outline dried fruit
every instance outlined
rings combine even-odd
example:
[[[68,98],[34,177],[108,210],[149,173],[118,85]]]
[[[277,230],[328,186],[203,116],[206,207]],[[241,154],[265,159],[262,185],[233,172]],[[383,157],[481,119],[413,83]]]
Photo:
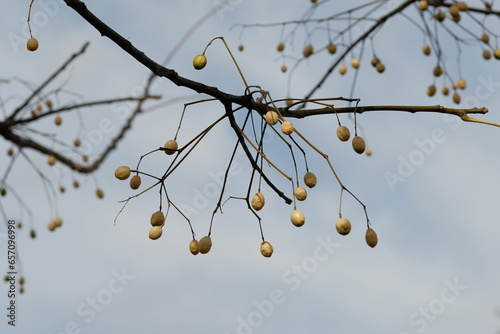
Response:
[[[443,70],[441,66],[436,66],[433,71],[434,76],[439,77],[443,72]]]
[[[284,134],[290,135],[294,130],[293,124],[290,122],[285,120],[281,125],[281,129]]]
[[[349,140],[350,136],[350,132],[348,128],[345,126],[339,126],[337,129],[337,135],[340,140],[344,142]]]
[[[57,227],[54,220],[53,220],[48,224],[48,228],[50,231],[54,231],[56,228]]]
[[[489,60],[491,57],[491,52],[488,50],[483,50],[483,51],[482,55],[485,60]]]
[[[385,65],[383,63],[379,63],[376,65],[376,69],[379,73],[383,73],[385,70]]]
[[[466,11],[468,10],[468,6],[467,3],[466,3],[462,1],[458,1],[456,5],[460,11]]]
[[[351,224],[349,220],[345,218],[341,218],[337,220],[336,225],[336,229],[338,233],[342,235],[346,235],[350,233],[351,229]]]
[[[314,50],[313,46],[310,44],[308,44],[303,50],[303,54],[306,58],[313,54]]]
[[[277,47],[277,51],[280,52],[282,52],[283,51],[285,47],[284,43],[280,42]]]
[[[162,227],[163,226],[165,221],[165,217],[163,213],[161,211],[157,211],[152,214],[150,220],[152,226],[158,226]]]
[[[331,54],[335,54],[337,50],[337,48],[335,44],[331,43],[327,46],[328,53],[329,52]]]
[[[449,8],[449,13],[453,16],[459,15],[459,11],[460,11],[459,7],[456,5],[451,5]]]
[[[449,88],[447,86],[443,86],[441,92],[442,90],[442,94],[446,96],[449,94]]]
[[[360,60],[357,58],[353,58],[351,61],[351,66],[356,69],[359,68],[360,64]]]
[[[149,231],[149,238],[153,240],[156,240],[161,237],[162,233],[162,227],[158,226],[153,226]]]
[[[9,156],[13,156],[14,152],[13,149],[8,149],[7,152],[8,157]]]
[[[485,43],[489,43],[489,35],[485,33],[483,33],[481,37],[481,40]]]
[[[63,222],[61,217],[56,217],[53,222],[54,222],[55,227],[59,227],[63,225],[62,224]]]
[[[254,210],[258,211],[262,209],[264,207],[265,203],[265,199],[262,193],[258,192],[253,197],[251,201],[251,205]]]
[[[379,58],[375,57],[373,59],[372,57],[371,64],[374,67],[376,67],[380,62]]]
[[[265,117],[266,121],[269,125],[274,125],[278,123],[279,118],[278,113],[272,110],[270,110],[266,113]]]
[[[120,180],[126,180],[130,175],[130,168],[127,166],[119,166],[115,171],[115,177]]]
[[[56,160],[56,157],[54,155],[50,155],[48,158],[48,160],[47,160],[49,165],[51,165],[51,166],[55,164]]]
[[[364,152],[366,147],[365,142],[363,138],[359,136],[355,136],[352,141],[352,146],[353,148],[356,153],[361,154]]]
[[[422,11],[423,11],[427,10],[428,6],[428,1],[424,0],[420,0],[418,4],[419,9]]]
[[[194,239],[190,241],[189,247],[190,251],[193,255],[197,255],[200,251],[200,245],[198,241]]]
[[[304,201],[307,197],[307,192],[304,188],[299,186],[300,187],[296,187],[294,191],[294,196],[300,201]]]
[[[34,239],[35,237],[36,239],[36,231],[32,229],[31,231],[30,229],[30,237]]]
[[[428,85],[427,91],[427,95],[430,97],[434,96],[436,92],[436,86],[434,85],[430,85],[429,87]]]
[[[141,177],[139,175],[135,175],[131,178],[130,183],[130,185],[131,189],[135,190],[139,188],[141,184]]]
[[[314,173],[310,172],[307,172],[304,176],[304,182],[309,188],[313,188],[317,183],[317,179]]]
[[[75,139],[73,143],[75,147],[79,147],[81,144],[81,140],[77,138],[78,139]]]
[[[243,51],[244,49],[244,45],[240,44],[238,47],[239,52],[240,51]]]
[[[60,116],[56,116],[54,120],[55,124],[57,125],[61,125],[62,123],[62,118]]]
[[[50,109],[52,108],[53,104],[51,100],[49,99],[48,98],[45,102],[46,106]]]
[[[102,189],[97,189],[96,192],[96,196],[100,199],[104,198],[104,193]]]
[[[284,74],[287,70],[287,66],[286,65],[282,65],[281,68],[281,70]]]
[[[373,248],[377,245],[378,241],[378,238],[376,233],[372,228],[368,228],[366,232],[365,237],[366,242],[369,246]]]
[[[467,88],[466,87],[466,80],[462,78],[460,78],[457,83],[458,88],[463,89]]]
[[[36,51],[38,49],[39,45],[38,40],[32,37],[28,39],[27,44],[27,50],[32,51]]]
[[[305,217],[303,213],[299,210],[294,210],[291,215],[290,217],[292,224],[298,227],[302,226],[305,222]]]
[[[260,246],[260,250],[261,254],[265,257],[271,257],[271,256],[273,252],[273,248],[271,244],[269,242],[265,241],[263,242],[262,242]]]
[[[210,236],[205,236],[200,239],[199,244],[200,248],[200,252],[201,254],[205,254],[209,252],[212,246],[212,242]]]
[[[195,56],[193,60],[193,65],[196,70],[200,70],[204,68],[206,66],[207,62],[207,58],[202,54],[198,54],[200,55]]]
[[[495,58],[496,59],[500,59],[500,48],[496,48],[493,53],[493,54]]]
[[[172,139],[167,141],[164,146],[164,152],[169,155],[175,154],[178,148],[178,144],[177,141]]]
[[[441,10],[439,11],[435,14],[435,18],[440,22],[443,22],[445,20],[446,16],[446,14],[442,11]]]
[[[454,103],[459,104],[461,100],[461,99],[460,95],[456,92],[455,92],[452,97]]]
[[[429,45],[428,44],[424,44],[422,48],[423,53],[426,55],[430,55],[431,53],[431,49]]]
[[[344,75],[347,71],[347,66],[343,65],[341,65],[339,69],[339,73],[342,75]]]

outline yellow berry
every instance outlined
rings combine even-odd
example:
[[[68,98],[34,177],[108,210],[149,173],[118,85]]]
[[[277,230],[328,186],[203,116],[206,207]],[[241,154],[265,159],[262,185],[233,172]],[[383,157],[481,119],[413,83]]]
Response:
[[[62,224],[63,222],[61,217],[57,217],[54,219],[54,223],[55,227],[59,227],[63,225]]]
[[[466,80],[462,78],[460,78],[457,83],[458,87],[458,88],[462,89],[462,90],[466,88]]]
[[[366,149],[365,153],[367,156],[371,156],[372,154],[372,150],[370,149]]]
[[[193,60],[193,65],[196,70],[200,70],[204,68],[206,66],[207,62],[207,58],[202,54],[198,54],[200,55],[195,56]]]
[[[317,179],[314,173],[310,172],[307,172],[304,176],[304,182],[309,188],[313,188],[317,183]]]
[[[265,241],[263,242],[262,242],[260,246],[260,250],[261,254],[265,257],[271,257],[271,256],[273,252],[273,248],[271,244],[269,242]]]
[[[352,146],[353,148],[356,153],[361,154],[364,152],[366,147],[365,142],[363,138],[359,136],[355,136],[352,141]]]
[[[458,1],[456,5],[460,11],[466,11],[468,10],[468,6],[467,3],[466,3],[462,1]]]
[[[491,52],[488,50],[483,50],[483,54],[482,55],[485,60],[489,60],[491,57]]]
[[[376,69],[379,73],[383,73],[385,70],[385,65],[383,63],[379,63],[376,65]]]
[[[356,69],[359,68],[360,64],[360,60],[357,58],[353,58],[351,61],[351,66]]]
[[[27,44],[27,50],[32,51],[36,51],[38,48],[39,45],[38,40],[32,37],[28,39]]]
[[[199,244],[200,248],[200,252],[201,254],[205,254],[209,252],[212,246],[211,236],[205,236],[200,239]]]
[[[337,135],[340,140],[344,142],[349,140],[350,136],[350,132],[348,128],[345,126],[339,126],[337,129]]]
[[[347,71],[347,66],[343,65],[341,65],[339,69],[339,73],[342,75],[344,75]]]
[[[377,245],[378,241],[378,238],[376,233],[372,228],[368,228],[366,232],[365,237],[366,242],[369,246],[373,248]]]
[[[100,199],[104,198],[104,194],[103,190],[99,188],[99,189],[96,190],[96,196]]]
[[[281,125],[281,129],[283,133],[289,135],[294,131],[294,127],[292,123],[288,121],[284,121]]]
[[[307,192],[304,188],[299,186],[300,187],[296,187],[294,191],[294,196],[300,201],[304,201],[307,197]]]
[[[327,48],[329,53],[331,54],[335,54],[337,50],[337,48],[335,44],[331,43],[327,46]]]
[[[451,5],[449,9],[449,13],[453,16],[454,16],[458,15],[460,10],[458,6],[456,5]]]
[[[280,42],[277,47],[277,51],[280,52],[282,52],[283,51],[285,47],[284,43]]]
[[[336,225],[336,229],[339,234],[344,235],[348,235],[351,230],[351,224],[349,220],[345,218],[341,218],[337,220]]]
[[[57,226],[56,227],[55,221],[51,221],[48,225],[48,229],[51,231],[54,231],[55,230]]]
[[[443,72],[443,71],[442,67],[438,66],[436,66],[433,71],[434,76],[439,77]]]
[[[131,189],[135,190],[139,188],[141,184],[141,177],[139,175],[135,175],[131,178],[130,183],[130,185]]]
[[[165,217],[163,213],[160,211],[156,211],[158,212],[155,212],[151,215],[150,222],[152,226],[158,226],[162,227],[163,226],[165,221]]]
[[[302,226],[305,222],[305,217],[303,213],[299,210],[294,210],[291,215],[290,218],[292,224],[298,227]]]
[[[495,58],[496,59],[500,59],[500,48],[498,48],[494,50],[493,54]]]
[[[422,48],[423,53],[426,55],[430,55],[431,53],[431,49],[429,45],[428,44],[424,44]]]
[[[430,97],[434,96],[436,92],[436,86],[434,85],[430,85],[429,87],[428,85],[427,91],[427,95]]]
[[[55,124],[57,125],[61,125],[62,123],[62,118],[60,116],[56,116],[54,120]]]
[[[48,98],[45,102],[46,106],[50,109],[52,108],[53,104],[51,100],[49,99]]]
[[[278,123],[278,119],[279,119],[278,113],[272,110],[270,110],[266,113],[265,117],[266,121],[269,125],[274,125]]]
[[[305,56],[306,58],[313,54],[314,50],[313,46],[311,44],[307,44],[303,51],[304,58]]]
[[[428,1],[424,0],[420,0],[418,4],[419,9],[422,11],[423,11],[427,10],[428,6]]]
[[[56,157],[54,155],[50,155],[48,158],[48,164],[52,166],[53,165],[54,165],[56,161]]]
[[[253,197],[251,201],[251,205],[254,210],[258,211],[260,210],[264,207],[265,203],[265,199],[263,194],[259,192],[258,191]]]
[[[461,99],[460,95],[456,92],[454,93],[452,98],[454,103],[459,104],[461,100]]]
[[[177,141],[172,139],[167,141],[164,146],[164,152],[169,155],[175,154],[178,148],[178,144]]]
[[[281,68],[281,70],[284,74],[287,70],[287,66],[286,65],[282,65]]]
[[[127,166],[119,166],[115,171],[115,177],[120,180],[126,180],[130,175],[130,168]]]
[[[485,33],[483,33],[481,39],[484,43],[489,43],[489,35]]]
[[[200,245],[198,241],[194,239],[190,241],[189,247],[190,251],[193,255],[197,255],[200,251]]]
[[[158,226],[153,226],[149,231],[149,238],[153,240],[156,240],[161,237],[162,233],[162,227]]]

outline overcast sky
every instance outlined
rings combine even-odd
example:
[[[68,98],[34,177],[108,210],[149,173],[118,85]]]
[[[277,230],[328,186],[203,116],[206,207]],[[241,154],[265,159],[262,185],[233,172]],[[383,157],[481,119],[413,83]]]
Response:
[[[308,199],[297,207],[306,214],[306,223],[298,229],[289,222],[292,210],[265,185],[266,205],[261,212],[265,238],[275,246],[272,258],[263,258],[259,251],[261,239],[257,221],[241,201],[231,199],[215,217],[212,233],[213,247],[209,254],[193,256],[187,249],[191,236],[188,224],[175,210],[170,211],[162,237],[154,242],[148,238],[150,214],[158,209],[158,193],[155,189],[130,202],[113,224],[124,199],[134,194],[126,182],[117,181],[112,174],[119,165],[135,166],[140,156],[158,147],[174,136],[184,103],[204,98],[161,79],[153,91],[167,99],[186,95],[184,100],[142,114],[126,137],[93,176],[78,175],[61,168],[47,166],[45,157],[33,151],[27,154],[56,186],[65,185],[67,192],[57,196],[57,213],[64,219],[63,227],[51,233],[46,226],[54,217],[54,208],[49,205],[42,182],[25,160],[19,158],[7,181],[31,208],[37,239],[29,238],[29,217],[21,211],[12,196],[0,198],[8,219],[23,220],[25,227],[16,232],[26,292],[17,298],[16,328],[7,325],[8,284],[0,283],[1,333],[135,333],[139,332],[216,333],[446,333],[497,333],[500,329],[500,305],[498,253],[500,176],[498,147],[499,129],[436,114],[373,112],[358,116],[358,125],[373,156],[359,155],[336,138],[337,119],[331,115],[291,121],[307,138],[328,155],[343,183],[366,205],[371,224],[378,234],[379,244],[372,250],[364,241],[366,226],[363,208],[345,193],[341,212],[354,225],[348,237],[335,232],[340,190],[324,159],[308,150],[309,168],[318,175],[318,186],[308,191]],[[66,84],[60,100],[77,101],[134,95],[149,72],[107,39],[102,37],[61,1],[36,0],[32,9],[33,29],[41,48],[32,54],[24,49],[28,1],[2,4],[1,78],[19,77],[36,85],[46,79],[60,64],[89,40],[90,46],[51,87]],[[249,84],[268,90],[275,99],[287,97],[287,75],[279,71],[283,61],[276,51],[282,28],[229,29],[236,23],[267,23],[300,18],[311,4],[305,0],[292,3],[285,1],[234,1],[222,8],[188,39],[168,65],[183,76],[241,95],[245,87],[220,40],[213,43],[207,51],[208,65],[203,71],[195,71],[190,63],[214,36],[225,36]],[[387,68],[382,76],[370,67],[371,45],[365,47],[354,96],[361,98],[361,105],[391,104],[455,106],[450,97],[425,95],[437,59],[422,55],[423,33],[405,19],[396,17],[375,37],[373,46]],[[217,1],[112,1],[86,1],[88,8],[157,62],[161,62],[183,34],[203,15],[217,5]],[[218,124],[166,184],[173,202],[185,209],[199,238],[206,235],[221,181],[236,138],[227,121]],[[460,72],[456,63],[456,44],[443,33],[446,65],[453,78],[465,77],[469,86],[462,93],[462,107],[487,106],[491,113],[477,117],[500,123],[500,74],[498,60],[483,61],[478,43],[463,47]],[[95,158],[123,123],[122,112],[108,107],[80,110],[84,125],[82,134],[90,159]],[[188,107],[178,139],[183,144],[224,113],[220,105],[212,101]],[[303,97],[334,58],[324,53],[301,63],[291,82],[290,96]],[[226,195],[241,197],[247,193],[251,170],[243,154],[237,154]],[[51,121],[40,122],[37,128],[71,144],[80,127],[79,117],[66,114],[60,128]],[[315,97],[349,96],[354,72],[351,67],[343,78],[335,72]],[[267,144],[272,161],[293,176],[293,163],[285,146],[276,138],[269,138]],[[21,84],[2,84],[1,97],[13,109],[29,92]],[[160,176],[173,158],[159,152],[143,159],[144,170]],[[298,57],[305,43],[303,30],[298,30],[288,56]],[[0,171],[3,176],[8,162],[6,141],[0,139]],[[2,270],[6,268],[5,224],[0,224],[0,238]],[[324,31],[318,29],[311,40],[319,48],[329,43]],[[342,10],[332,3],[323,6],[317,17]],[[277,172],[268,173],[287,192],[291,187]],[[353,120],[342,114],[341,121],[354,132]],[[105,199],[96,199],[96,186],[104,189]],[[302,156],[296,150],[298,165],[303,169]],[[82,184],[77,190],[72,187],[74,179]],[[286,59],[289,69],[293,68],[293,58]],[[386,9],[400,1],[388,1]],[[488,21],[498,31],[497,21]],[[236,51],[241,42],[246,50]],[[144,186],[153,181],[143,178]]]

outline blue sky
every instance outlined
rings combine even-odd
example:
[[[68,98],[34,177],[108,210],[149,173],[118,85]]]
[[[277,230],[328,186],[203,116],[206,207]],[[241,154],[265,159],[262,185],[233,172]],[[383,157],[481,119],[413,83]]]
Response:
[[[348,143],[340,143],[335,135],[336,119],[332,115],[293,120],[295,127],[328,156],[345,185],[363,201],[380,242],[373,250],[363,241],[366,226],[362,207],[349,196],[344,196],[342,212],[354,225],[349,236],[340,236],[335,230],[340,190],[324,159],[308,152],[310,168],[318,175],[318,186],[308,191],[308,199],[298,206],[306,214],[306,223],[298,229],[288,221],[293,208],[286,205],[265,186],[266,206],[261,212],[265,238],[275,246],[272,258],[263,258],[259,252],[260,234],[257,222],[241,201],[227,201],[222,214],[216,215],[212,232],[213,248],[208,254],[194,256],[189,253],[190,229],[180,215],[172,211],[159,241],[148,239],[149,216],[158,209],[157,191],[151,191],[129,203],[114,226],[114,220],[123,205],[117,202],[133,194],[125,182],[117,181],[112,174],[119,165],[135,166],[141,155],[158,147],[174,136],[184,103],[202,98],[161,79],[154,91],[166,99],[186,95],[186,100],[144,113],[94,176],[83,176],[45,165],[46,158],[35,152],[29,155],[56,185],[65,184],[67,193],[58,197],[58,211],[65,223],[53,233],[45,227],[53,217],[40,180],[26,163],[19,160],[8,181],[31,207],[38,238],[31,240],[28,227],[18,231],[17,239],[27,291],[17,299],[17,327],[8,326],[2,314],[1,333],[104,333],[115,332],[244,333],[307,332],[330,333],[495,333],[500,329],[498,278],[499,192],[497,128],[468,123],[437,114],[370,112],[357,117],[373,156],[355,154]],[[33,7],[40,49],[30,54],[12,40],[23,33],[28,3],[8,2],[2,12],[2,78],[19,77],[38,84],[86,41],[92,42],[84,56],[80,57],[58,83],[67,80],[68,100],[80,94],[87,100],[134,94],[149,72],[100,35],[61,2],[36,1]],[[213,37],[224,35],[249,83],[270,91],[274,99],[287,97],[287,76],[279,71],[282,61],[276,51],[281,28],[239,30],[231,27],[236,23],[264,23],[299,18],[310,5],[306,0],[299,2],[233,1],[196,31],[168,64],[183,76],[215,86],[232,93],[243,94],[244,86],[221,43],[216,42],[207,50],[208,66],[202,71],[192,70],[191,61]],[[454,106],[449,96],[426,97],[436,59],[421,55],[422,33],[404,19],[397,18],[376,36],[375,47],[387,70],[382,76],[370,67],[371,50],[367,45],[354,95],[365,105],[392,104]],[[91,10],[159,63],[184,33],[217,2],[121,1],[86,1]],[[226,122],[221,122],[166,184],[175,203],[195,210],[189,215],[199,238],[206,234],[216,199],[213,194],[236,139]],[[461,72],[469,84],[462,94],[463,107],[472,101],[489,108],[491,113],[478,117],[498,123],[500,71],[496,60],[483,61],[478,46],[463,48]],[[96,156],[122,123],[121,113],[108,107],[82,110],[90,159]],[[224,112],[215,102],[189,106],[178,140],[184,143]],[[292,81],[290,94],[301,98],[332,59],[330,55],[318,55],[302,63]],[[251,170],[243,155],[239,153],[227,193],[237,197],[246,195]],[[348,96],[354,72],[351,67],[344,78],[335,73],[315,96],[322,97]],[[66,114],[59,129],[50,121],[40,122],[39,128],[71,143],[79,126],[78,118]],[[288,173],[294,173],[286,148],[275,138],[269,140],[270,157]],[[144,169],[160,174],[171,161],[162,153],[144,159]],[[455,42],[442,40],[448,54],[446,66],[456,77]],[[1,199],[9,218],[19,218],[19,210],[11,196]],[[3,86],[2,96],[26,96],[26,89],[19,85]],[[8,144],[0,142],[0,170],[6,165]],[[297,56],[304,45],[304,36],[299,31],[294,42]],[[326,36],[318,31],[312,40],[315,45],[326,45]],[[7,300],[7,284],[0,284],[2,310]],[[291,187],[275,173],[269,173],[284,190]],[[96,183],[106,192],[104,200],[95,198]],[[391,186],[386,177],[391,173],[402,176]],[[342,114],[341,121],[353,130],[353,120]],[[339,11],[333,3],[324,6],[329,11]],[[82,183],[78,190],[70,185],[75,179]],[[246,46],[244,52],[236,51],[240,42]],[[101,137],[92,137],[95,129],[100,129]],[[4,238],[0,244],[5,254]]]

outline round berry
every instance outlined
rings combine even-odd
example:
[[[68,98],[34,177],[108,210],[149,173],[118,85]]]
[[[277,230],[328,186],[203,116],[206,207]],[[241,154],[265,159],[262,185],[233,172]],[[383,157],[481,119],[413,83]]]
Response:
[[[372,228],[368,228],[366,232],[365,237],[366,242],[369,246],[373,248],[377,245],[378,241],[378,238],[376,233]]]
[[[193,60],[193,65],[196,70],[200,70],[204,68],[206,66],[207,62],[207,58],[202,54],[198,54],[200,55],[195,56]]]
[[[115,171],[115,177],[120,180],[126,180],[130,175],[130,168],[127,166],[119,166]]]
[[[265,199],[263,194],[259,192],[258,191],[253,197],[251,201],[251,205],[254,210],[258,211],[260,210],[264,207],[265,203]]]
[[[290,217],[292,224],[298,227],[302,226],[305,222],[305,217],[303,213],[299,210],[294,210],[291,215]]]
[[[269,242],[265,241],[263,242],[262,242],[260,246],[260,250],[261,254],[265,257],[271,257],[271,256],[273,252],[273,248],[271,244]]]
[[[356,153],[361,154],[364,152],[366,147],[365,142],[363,138],[359,136],[355,136],[352,141],[352,146],[353,148]]]
[[[336,225],[336,229],[338,233],[342,235],[346,235],[350,233],[351,229],[351,224],[349,220],[345,218],[341,218],[337,220]]]
[[[344,142],[349,140],[350,136],[350,132],[348,128],[345,126],[339,126],[337,129],[337,136],[340,140]]]
[[[169,155],[175,154],[178,148],[178,144],[177,141],[172,139],[167,141],[164,146],[165,149],[164,152]]]
[[[36,51],[38,49],[39,45],[39,44],[36,38],[31,37],[31,38],[28,39],[27,44],[27,50],[32,51]]]
[[[304,176],[304,182],[309,188],[313,188],[317,183],[317,179],[314,173],[310,172],[307,172]]]
[[[212,244],[211,237],[209,236],[205,236],[201,238],[199,242],[200,249],[200,253],[202,254],[206,254],[207,253],[211,250]]]
[[[162,227],[158,226],[153,226],[149,231],[149,238],[153,240],[156,240],[160,238],[162,234]]]

